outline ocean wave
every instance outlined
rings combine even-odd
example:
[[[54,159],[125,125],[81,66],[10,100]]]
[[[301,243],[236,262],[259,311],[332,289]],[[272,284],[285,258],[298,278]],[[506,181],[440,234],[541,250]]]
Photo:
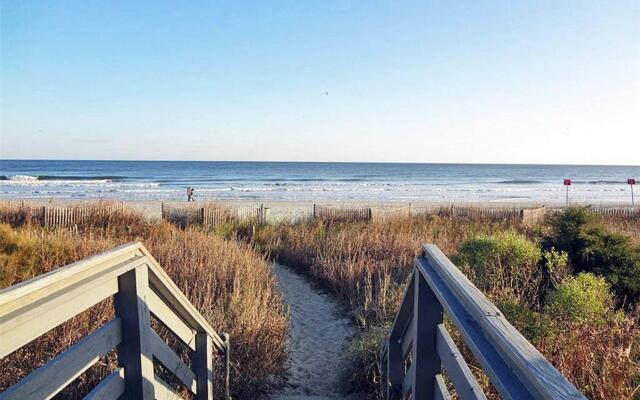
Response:
[[[0,175],[0,181],[28,182],[39,181],[99,181],[108,182],[121,181],[127,179],[123,176],[90,176],[70,175],[72,176],[64,175],[8,175]]]
[[[537,180],[506,180],[497,182],[499,184],[539,184],[544,182]]]

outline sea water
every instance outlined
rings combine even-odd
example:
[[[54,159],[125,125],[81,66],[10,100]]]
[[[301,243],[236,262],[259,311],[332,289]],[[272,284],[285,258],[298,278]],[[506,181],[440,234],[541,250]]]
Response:
[[[263,201],[433,202],[438,203],[463,202],[564,203],[566,194],[563,179],[573,179],[568,193],[572,202],[591,203],[630,203],[631,196],[627,178],[640,178],[640,166],[505,165],[362,163],[270,162],[196,162],[174,161],[57,161],[35,160],[0,160],[0,199],[51,198],[72,199],[173,200],[185,200],[187,186],[195,187],[195,201],[236,200]]]

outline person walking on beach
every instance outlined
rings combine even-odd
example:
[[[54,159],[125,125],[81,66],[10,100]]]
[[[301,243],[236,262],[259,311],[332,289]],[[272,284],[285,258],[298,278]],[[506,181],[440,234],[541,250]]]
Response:
[[[193,187],[188,187],[187,190],[187,201],[189,202],[193,202],[195,201],[193,197],[193,193],[194,191]]]

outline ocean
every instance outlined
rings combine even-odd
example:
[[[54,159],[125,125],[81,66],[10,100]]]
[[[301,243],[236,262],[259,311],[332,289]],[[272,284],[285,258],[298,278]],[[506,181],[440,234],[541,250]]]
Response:
[[[564,178],[573,179],[569,194],[571,202],[590,203],[631,203],[631,196],[627,178],[640,178],[640,166],[500,165],[365,163],[269,162],[195,162],[173,161],[58,161],[36,160],[0,160],[0,199],[93,199],[150,200],[185,200],[187,186],[195,187],[195,201],[235,200],[258,201],[432,202],[436,203],[463,202],[565,203]]]

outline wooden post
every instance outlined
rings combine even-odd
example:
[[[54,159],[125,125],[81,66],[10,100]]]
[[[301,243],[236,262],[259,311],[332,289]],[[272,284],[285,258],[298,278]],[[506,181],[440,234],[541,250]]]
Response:
[[[152,352],[149,339],[151,332],[149,309],[146,300],[148,289],[148,266],[142,265],[118,277],[119,292],[114,296],[115,315],[121,319],[122,333],[122,341],[118,348],[118,364],[125,369],[125,389],[124,398],[132,399],[153,400],[155,396],[154,391],[154,376]]]
[[[430,399],[433,395],[436,381],[434,377],[442,371],[442,364],[436,349],[436,339],[437,325],[443,322],[443,307],[420,273],[414,273],[414,303],[413,314],[414,322],[413,327],[414,331],[412,351],[413,361],[413,390],[410,399],[417,400]]]
[[[260,207],[260,211],[259,222],[260,224],[264,224],[265,222],[265,211],[264,204],[261,204]]]
[[[47,206],[42,206],[43,224],[44,228],[48,228],[49,227],[48,218]]]
[[[313,219],[316,219],[316,205],[314,202],[313,207]]]
[[[227,333],[223,333],[223,338],[225,342],[225,400],[231,400],[230,391],[230,366],[231,354],[230,335]]]
[[[205,332],[200,332],[196,334],[196,349],[192,357],[193,370],[196,376],[196,391],[197,393],[195,397],[198,400],[213,400],[213,385],[212,381],[213,377],[213,343],[211,337]]]
[[[385,390],[385,399],[393,399],[397,397],[399,398],[402,391],[402,383],[404,376],[404,366],[402,358],[402,344],[397,340],[388,340],[387,345],[387,357],[386,374],[388,381]]]

